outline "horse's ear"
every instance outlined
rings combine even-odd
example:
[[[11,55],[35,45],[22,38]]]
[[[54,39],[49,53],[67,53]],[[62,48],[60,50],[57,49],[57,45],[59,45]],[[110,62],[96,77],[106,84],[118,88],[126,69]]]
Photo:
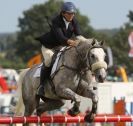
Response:
[[[103,46],[105,42],[106,41],[100,41],[100,45]]]
[[[93,39],[91,45],[94,46],[96,42],[95,39]]]

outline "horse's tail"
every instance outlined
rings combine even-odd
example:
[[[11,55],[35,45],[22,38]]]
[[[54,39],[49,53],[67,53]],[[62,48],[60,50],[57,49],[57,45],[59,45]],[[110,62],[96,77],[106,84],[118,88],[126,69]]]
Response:
[[[15,98],[17,102],[16,105],[17,106],[11,106],[11,108],[16,116],[24,115],[24,109],[25,109],[22,97],[22,85],[24,77],[29,69],[28,67],[27,69],[23,69],[20,73],[20,74],[18,82],[18,88],[14,98]]]

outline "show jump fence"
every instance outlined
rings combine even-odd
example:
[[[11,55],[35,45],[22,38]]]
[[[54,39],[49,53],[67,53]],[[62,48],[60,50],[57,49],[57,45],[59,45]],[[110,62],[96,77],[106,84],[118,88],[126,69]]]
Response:
[[[0,124],[10,124],[25,123],[82,123],[86,122],[84,120],[84,116],[78,116],[74,117],[62,115],[55,115],[51,116],[52,115],[48,116],[44,116],[40,117],[36,116],[24,117],[0,117]],[[94,120],[94,122],[133,122],[133,115],[97,115]]]

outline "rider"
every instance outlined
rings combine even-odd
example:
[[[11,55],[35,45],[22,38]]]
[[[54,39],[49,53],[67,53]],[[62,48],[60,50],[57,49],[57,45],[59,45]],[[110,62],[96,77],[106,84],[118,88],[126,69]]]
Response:
[[[50,28],[51,28],[50,32],[47,33],[37,38],[37,40],[39,40],[42,45],[42,48],[41,48],[44,59],[44,64],[41,69],[40,82],[40,86],[39,86],[37,94],[41,96],[45,95],[44,94],[44,82],[47,77],[49,77],[50,72],[50,68],[51,60],[53,55],[53,51],[50,49],[56,48],[54,47],[65,46],[76,46],[76,41],[71,39],[73,35],[73,34],[78,37],[79,35],[80,37],[81,33],[78,22],[75,18],[76,9],[75,5],[71,2],[65,2],[62,6],[60,14],[57,16],[52,20],[52,24]]]

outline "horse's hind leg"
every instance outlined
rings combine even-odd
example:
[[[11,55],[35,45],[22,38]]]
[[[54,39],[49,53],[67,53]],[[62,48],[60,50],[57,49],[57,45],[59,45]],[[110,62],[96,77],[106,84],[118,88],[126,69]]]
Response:
[[[33,112],[36,108],[36,103],[37,105],[35,97],[33,94],[32,99],[29,97],[28,98],[24,97],[23,98],[24,105],[25,107],[24,116],[31,116]]]
[[[36,107],[35,103],[31,102],[30,104],[30,102],[26,104],[25,109],[24,116],[28,116],[32,115],[32,114]]]
[[[24,101],[25,105],[25,109],[24,116],[31,116],[36,107],[36,102],[34,101],[35,102],[28,100],[30,101]],[[25,123],[25,124],[22,125],[24,126],[31,126],[32,124]]]
[[[66,103],[62,100],[54,100],[50,99],[46,101],[42,103],[41,103],[37,109],[37,115],[39,116],[44,112],[53,110],[58,109],[64,105]]]

